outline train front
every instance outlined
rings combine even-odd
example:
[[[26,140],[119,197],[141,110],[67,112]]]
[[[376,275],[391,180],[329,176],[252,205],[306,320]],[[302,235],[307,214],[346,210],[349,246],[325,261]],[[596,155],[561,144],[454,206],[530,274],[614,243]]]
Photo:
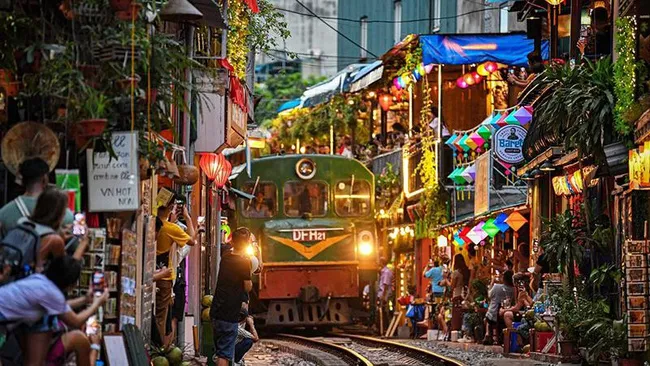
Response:
[[[253,177],[241,185],[244,190],[255,195],[256,199],[241,207],[239,224],[251,228],[260,242],[260,251],[264,265],[251,300],[251,308],[262,312],[268,326],[295,327],[324,327],[351,323],[353,310],[360,307],[363,287],[373,283],[376,270],[376,237],[373,217],[374,191],[374,176],[358,161],[330,155],[294,155],[258,159],[253,162]]]

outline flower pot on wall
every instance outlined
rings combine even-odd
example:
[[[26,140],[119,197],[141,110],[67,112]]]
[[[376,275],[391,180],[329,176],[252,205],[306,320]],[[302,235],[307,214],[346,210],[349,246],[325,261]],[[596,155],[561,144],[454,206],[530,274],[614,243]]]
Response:
[[[10,97],[14,97],[18,95],[19,87],[20,83],[15,81],[14,74],[10,70],[4,69],[0,69],[0,87],[4,88],[6,93]]]
[[[560,346],[560,354],[563,356],[569,357],[579,355],[579,350],[575,341],[570,341],[564,340],[558,342]]]
[[[132,0],[110,0],[110,4],[113,9],[117,11],[122,11],[127,10],[131,7]]]
[[[77,147],[82,147],[86,145],[91,138],[100,136],[104,131],[106,127],[107,123],[107,119],[86,119],[78,122],[76,127],[75,140]]]

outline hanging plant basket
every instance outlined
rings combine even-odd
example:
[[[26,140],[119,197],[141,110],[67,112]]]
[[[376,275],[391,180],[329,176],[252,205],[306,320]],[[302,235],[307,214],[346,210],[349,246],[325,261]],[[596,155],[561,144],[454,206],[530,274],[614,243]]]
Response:
[[[187,163],[186,157],[184,152],[180,151],[183,158],[183,164],[177,165],[178,171],[178,176],[174,177],[173,179],[175,183],[183,185],[193,185],[198,181],[199,177],[199,170],[196,166],[188,164]]]
[[[108,24],[112,21],[113,17],[111,13],[104,8],[99,5],[85,2],[81,2],[73,7],[72,14],[73,18],[82,25],[104,25]]]
[[[137,74],[136,74],[132,77],[130,76],[123,79],[118,80],[115,82],[117,86],[123,90],[128,91],[130,91],[132,84],[137,90],[138,84],[141,80],[141,77]]]
[[[95,137],[101,136],[105,129],[107,124],[107,119],[86,119],[78,122],[76,126],[75,140],[77,147],[82,147],[88,144],[91,139]]]
[[[136,18],[139,12],[142,7],[142,5],[134,2],[130,4],[130,5],[127,9],[118,11],[117,10],[115,14],[118,19],[124,21],[131,21],[135,15]]]
[[[98,59],[104,62],[108,62],[113,61],[122,63],[130,61],[132,56],[133,55],[137,62],[142,56],[142,49],[138,46],[135,47],[135,52],[132,54],[130,46],[124,46],[116,42],[111,42],[107,44],[102,46],[96,47],[93,50],[93,56]]]

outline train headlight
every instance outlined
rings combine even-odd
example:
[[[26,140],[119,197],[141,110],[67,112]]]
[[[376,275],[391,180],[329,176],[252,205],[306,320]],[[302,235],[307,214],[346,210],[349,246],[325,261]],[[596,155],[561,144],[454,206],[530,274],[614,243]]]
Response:
[[[362,231],[359,235],[359,241],[358,250],[361,255],[367,256],[373,253],[374,247],[373,237],[371,232],[367,231]]]
[[[301,179],[306,180],[312,179],[316,173],[316,164],[312,160],[305,158],[298,160],[295,169],[296,169],[296,173]]]

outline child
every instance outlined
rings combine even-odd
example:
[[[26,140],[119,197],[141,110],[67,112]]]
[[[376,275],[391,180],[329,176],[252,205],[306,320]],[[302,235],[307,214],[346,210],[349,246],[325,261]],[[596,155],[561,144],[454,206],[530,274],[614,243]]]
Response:
[[[245,354],[249,351],[253,344],[260,340],[254,325],[254,320],[252,316],[248,315],[248,304],[243,301],[240,313],[240,319],[237,338],[235,348],[235,365],[244,365],[243,358]],[[247,325],[250,331],[245,330]]]

